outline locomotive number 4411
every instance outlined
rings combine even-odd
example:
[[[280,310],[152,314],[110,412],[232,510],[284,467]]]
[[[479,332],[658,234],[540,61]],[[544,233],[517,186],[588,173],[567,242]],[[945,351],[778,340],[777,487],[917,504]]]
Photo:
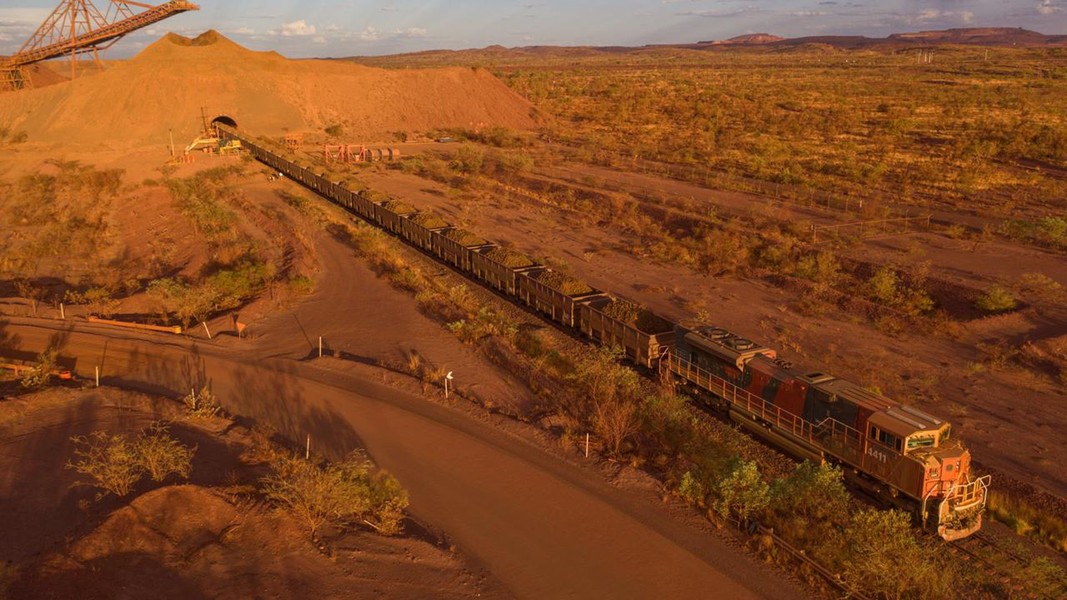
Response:
[[[876,448],[868,447],[866,453],[871,456],[882,462],[887,462],[888,458],[886,453]]]

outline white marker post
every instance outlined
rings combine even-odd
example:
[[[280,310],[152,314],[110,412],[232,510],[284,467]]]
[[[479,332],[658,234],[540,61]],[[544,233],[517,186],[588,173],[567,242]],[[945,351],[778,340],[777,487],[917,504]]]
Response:
[[[212,339],[211,334],[206,321],[202,321],[202,324],[205,331],[207,335],[207,337],[210,341]]]
[[[96,387],[100,387],[100,368],[99,366],[95,366],[95,381]]]
[[[452,371],[449,371],[446,375],[444,382],[445,395],[445,399],[448,399],[449,395],[449,383],[453,378]]]
[[[589,458],[589,453],[590,435],[588,432],[585,437],[585,458]]]
[[[323,353],[323,345],[322,336],[320,335],[318,339],[318,357],[321,358]]]
[[[65,321],[65,314],[64,305],[61,301],[59,305],[59,306],[61,314],[61,319]]]
[[[310,434],[308,434],[307,437],[306,446],[306,450],[305,459],[309,461],[310,455]]]

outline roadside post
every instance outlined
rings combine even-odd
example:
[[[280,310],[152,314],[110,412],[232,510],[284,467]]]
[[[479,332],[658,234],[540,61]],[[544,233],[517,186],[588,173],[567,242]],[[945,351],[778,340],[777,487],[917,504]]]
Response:
[[[445,399],[448,399],[449,395],[449,383],[453,378],[452,371],[449,371],[446,375],[444,382]]]

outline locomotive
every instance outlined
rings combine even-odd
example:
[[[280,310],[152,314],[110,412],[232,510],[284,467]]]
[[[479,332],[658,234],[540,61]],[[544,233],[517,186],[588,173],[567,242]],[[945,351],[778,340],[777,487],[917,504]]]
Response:
[[[586,284],[563,286],[550,268],[530,261],[504,261],[495,257],[498,245],[454,227],[411,206],[366,192],[355,192],[256,144],[228,126],[218,126],[220,139],[239,140],[255,159],[496,291],[595,342],[621,348],[627,359],[637,366],[672,377],[696,397],[725,413],[748,431],[797,458],[840,465],[851,482],[887,502],[911,511],[926,528],[949,541],[969,536],[980,528],[991,478],[973,476],[969,452],[952,433],[950,423],[833,375],[801,370],[779,359],[775,350],[716,326],[688,328]],[[648,318],[626,318],[612,307],[622,301],[641,310]]]

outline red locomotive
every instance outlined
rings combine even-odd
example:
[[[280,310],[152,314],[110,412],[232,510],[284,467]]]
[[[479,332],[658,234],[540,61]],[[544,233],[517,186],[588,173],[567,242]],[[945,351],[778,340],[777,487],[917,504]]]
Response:
[[[969,453],[951,433],[951,424],[920,410],[898,403],[854,383],[822,373],[800,371],[778,360],[775,351],[714,326],[690,330],[678,327],[674,351],[662,365],[700,390],[712,390],[712,400],[748,429],[797,456],[819,462],[827,461],[843,466],[850,479],[891,502],[916,511],[924,525],[934,527],[942,538],[954,541],[980,529],[990,477],[972,478]]]

